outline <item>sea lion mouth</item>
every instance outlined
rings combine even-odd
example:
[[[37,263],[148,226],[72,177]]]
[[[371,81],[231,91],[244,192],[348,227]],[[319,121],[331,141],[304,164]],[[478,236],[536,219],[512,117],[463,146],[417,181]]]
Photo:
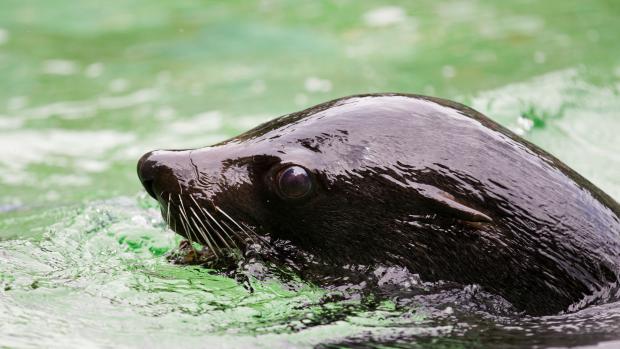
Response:
[[[209,252],[216,259],[225,258],[231,255],[242,255],[247,246],[262,240],[252,227],[236,220],[222,208],[210,202],[201,203],[190,193],[171,193],[163,192],[157,197],[163,218],[169,228],[189,241],[190,245],[197,243],[207,248]]]

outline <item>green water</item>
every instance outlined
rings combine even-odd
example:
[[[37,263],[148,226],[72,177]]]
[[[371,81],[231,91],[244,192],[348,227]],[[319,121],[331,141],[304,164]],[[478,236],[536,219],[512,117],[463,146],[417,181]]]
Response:
[[[254,282],[255,293],[250,293],[234,281],[199,268],[172,266],[163,257],[179,240],[169,231],[165,231],[154,202],[145,196],[134,172],[138,156],[151,149],[197,147],[220,141],[268,119],[344,95],[369,92],[403,92],[429,94],[461,101],[479,110],[557,156],[615,198],[620,200],[620,2],[609,0],[583,1],[407,1],[377,2],[345,1],[105,1],[30,1],[4,0],[0,5],[0,347],[312,347],[320,344],[368,342],[443,348],[474,347],[495,343],[555,344],[561,331],[531,332],[468,330],[488,326],[454,317],[432,322],[422,309],[398,309],[388,302],[371,309],[353,301],[319,304],[326,291],[296,280],[292,288],[279,282]],[[590,335],[583,345],[620,338],[618,334]],[[410,338],[404,344],[395,338]]]

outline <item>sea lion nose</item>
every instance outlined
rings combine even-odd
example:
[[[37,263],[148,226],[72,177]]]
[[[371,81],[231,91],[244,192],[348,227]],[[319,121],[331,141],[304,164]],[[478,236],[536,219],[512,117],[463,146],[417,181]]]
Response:
[[[156,167],[157,161],[155,158],[157,154],[153,151],[152,151],[145,154],[139,159],[137,167],[138,176],[143,186],[147,192],[150,196],[156,199],[154,188],[154,181],[156,177]]]
[[[195,166],[192,166],[190,156],[191,150],[156,150],[145,154],[138,160],[137,169],[138,176],[142,184],[149,195],[156,199],[163,194],[178,194],[181,184],[194,177]]]

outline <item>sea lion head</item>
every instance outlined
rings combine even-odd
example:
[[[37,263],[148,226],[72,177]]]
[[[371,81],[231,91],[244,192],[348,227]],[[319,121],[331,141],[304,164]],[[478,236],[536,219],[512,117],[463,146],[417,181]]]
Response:
[[[418,186],[413,176],[414,168],[398,160],[405,144],[400,144],[403,130],[402,123],[411,112],[410,98],[394,96],[362,96],[333,101],[296,113],[278,118],[227,141],[208,147],[190,150],[156,151],[144,155],[138,165],[139,176],[148,192],[161,203],[164,216],[175,231],[190,239],[215,248],[243,244],[244,230],[288,240],[310,252],[344,263],[367,263],[377,259],[401,258],[395,243],[399,243],[399,226],[413,217],[437,217],[438,212],[451,208],[445,202],[452,201],[451,214],[446,216],[446,224],[452,225],[457,217],[472,222],[489,222],[491,218],[480,212],[463,206],[461,210],[455,208],[458,204],[447,193]],[[419,178],[432,176],[430,172],[417,174]],[[411,238],[407,236],[403,242],[409,244]],[[387,105],[384,99],[393,99]]]
[[[247,240],[269,234],[272,238],[289,240],[299,247],[328,259],[346,263],[365,263],[387,255],[376,247],[394,243],[386,235],[398,219],[413,215],[425,216],[435,214],[434,209],[424,206],[425,197],[402,197],[402,185],[394,182],[399,177],[399,164],[390,162],[397,154],[385,158],[385,152],[396,151],[389,145],[397,142],[397,122],[407,110],[406,105],[388,110],[380,98],[358,97],[332,101],[303,111],[278,118],[231,139],[209,147],[189,150],[159,150],[145,154],[138,163],[139,176],[148,193],[160,202],[163,215],[172,229],[189,239],[217,249],[243,245]]]
[[[478,283],[502,295],[519,307],[534,313],[548,313],[561,310],[584,295],[598,290],[616,279],[617,266],[609,262],[614,248],[602,251],[600,245],[611,238],[617,247],[617,237],[592,234],[593,224],[583,222],[594,217],[607,226],[618,225],[617,214],[608,208],[615,203],[602,196],[586,181],[557,160],[471,109],[449,101],[420,96],[383,94],[347,97],[274,119],[234,138],[212,146],[190,150],[156,151],[145,154],[139,161],[138,174],[148,193],[160,202],[165,220],[174,231],[219,253],[230,248],[244,249],[247,244],[261,240],[290,242],[297,248],[330,264],[341,265],[383,263],[404,266],[430,280],[442,279],[464,283]],[[572,223],[573,240],[558,237],[558,221]],[[561,210],[556,208],[567,199],[576,200],[570,207],[589,206],[587,219],[583,210]],[[577,258],[569,255],[579,248],[582,255]]]

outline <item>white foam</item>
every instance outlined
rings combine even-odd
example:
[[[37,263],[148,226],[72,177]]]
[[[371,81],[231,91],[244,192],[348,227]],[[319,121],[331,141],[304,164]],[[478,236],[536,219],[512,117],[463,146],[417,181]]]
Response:
[[[22,119],[7,117],[9,116],[0,115],[0,130],[5,129],[3,130],[10,129],[16,129],[22,126],[24,122],[23,121]]]
[[[541,64],[545,62],[546,60],[546,56],[544,52],[540,51],[536,51],[534,54],[533,58],[535,63]]]
[[[305,79],[304,85],[305,89],[309,92],[328,92],[332,90],[332,84],[330,80],[325,79],[321,79],[317,77],[309,77]]]
[[[103,64],[99,62],[89,64],[84,71],[85,75],[90,78],[94,78],[98,77],[102,74],[103,70]]]
[[[44,119],[53,116],[58,116],[65,119],[77,119],[85,117],[90,117],[94,116],[97,110],[96,105],[88,101],[61,101],[49,104],[24,110],[18,113],[26,119]]]
[[[86,172],[102,172],[106,170],[109,166],[109,163],[104,161],[94,160],[96,159],[80,159],[75,162],[76,167]]]
[[[366,25],[373,27],[384,27],[404,22],[407,18],[406,12],[403,8],[396,6],[385,6],[383,7],[376,8],[367,12],[363,14],[363,19]]]
[[[119,78],[112,80],[109,85],[109,87],[110,91],[115,92],[122,92],[126,91],[129,86],[129,82],[125,79]]]
[[[118,109],[125,108],[154,100],[159,94],[157,90],[148,88],[138,90],[126,95],[120,96],[106,97],[102,97],[98,99],[98,104],[101,108],[108,109]]]
[[[447,65],[442,67],[442,76],[443,74],[444,78],[449,79],[454,78],[456,75],[456,70],[453,66],[449,65]]]
[[[7,104],[7,109],[11,111],[18,110],[24,108],[27,104],[29,99],[25,96],[13,96],[15,97],[10,97]]]
[[[92,183],[92,179],[88,176],[81,174],[53,174],[45,177],[45,186],[49,187],[50,185],[59,186],[68,186],[72,187],[79,186],[86,186]]]
[[[24,109],[17,110],[16,115],[23,120],[38,119],[43,119],[55,116],[64,119],[79,119],[92,117],[96,115],[99,110],[110,110],[127,108],[146,103],[156,99],[159,95],[158,90],[146,88],[124,95],[101,97],[96,97],[95,99],[78,101],[60,101],[45,105]]]
[[[473,17],[480,14],[481,9],[476,6],[477,5],[475,1],[452,1],[448,2],[438,2],[437,13],[438,15],[447,19],[453,22],[460,20],[468,20]]]
[[[516,32],[532,35],[538,32],[544,28],[544,22],[541,18],[532,16],[514,16],[510,17],[502,23],[511,31]]]
[[[107,153],[116,147],[132,142],[136,137],[132,134],[119,132],[113,130],[91,131],[75,131],[59,129],[51,129],[47,130],[20,130],[4,133],[0,139],[0,163],[0,180],[12,184],[31,184],[35,178],[28,170],[28,166],[36,164],[67,167],[73,165],[78,169],[87,172],[99,172],[105,170],[108,165],[104,160]],[[55,179],[56,183],[69,183],[60,178]],[[85,183],[85,179],[80,179],[78,183]]]
[[[531,120],[520,115],[519,115],[517,119],[517,124],[520,126],[514,130],[516,134],[522,135],[526,133],[531,130],[534,125],[534,121]]]
[[[505,37],[510,34],[516,33],[530,36],[535,35],[543,30],[545,23],[541,18],[533,16],[511,16],[513,17],[508,17],[499,22],[485,21],[481,21],[478,25],[478,31],[483,37],[496,39]],[[570,36],[562,40],[570,40]]]
[[[178,134],[183,134],[204,133],[217,130],[222,127],[223,118],[221,112],[217,111],[208,111],[196,115],[190,118],[191,119],[177,121],[166,126],[166,129]]]
[[[54,59],[52,60],[48,60],[44,61],[43,66],[43,72],[48,74],[57,75],[71,75],[76,73],[78,69],[78,66],[76,62],[70,60],[58,59]]]
[[[175,117],[176,113],[175,109],[169,106],[164,106],[160,108],[155,112],[154,116],[156,119],[166,121],[171,120]]]

